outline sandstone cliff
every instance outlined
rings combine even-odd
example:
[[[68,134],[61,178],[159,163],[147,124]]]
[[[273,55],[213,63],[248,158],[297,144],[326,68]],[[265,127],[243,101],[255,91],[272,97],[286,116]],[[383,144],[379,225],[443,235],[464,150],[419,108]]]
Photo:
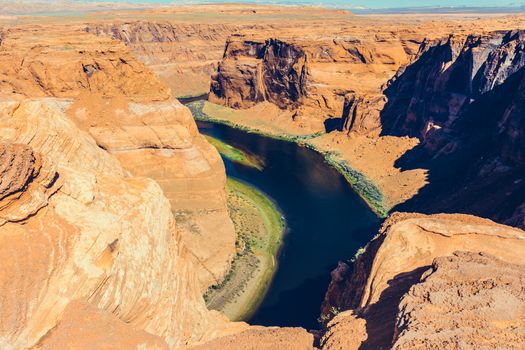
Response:
[[[248,111],[240,114],[232,122],[276,134],[306,135],[317,149],[340,158],[352,169],[372,181],[383,195],[381,206],[386,210],[424,211],[429,213],[450,212],[466,212],[523,227],[523,199],[525,192],[523,177],[523,120],[522,116],[523,35],[521,31],[485,31],[494,27],[507,28],[509,23],[485,24],[478,34],[456,33],[437,40],[441,31],[426,33],[401,30],[389,36],[385,34],[386,28],[380,25],[375,29],[376,37],[365,37],[357,30],[345,29],[331,40],[321,37],[298,37],[286,32],[281,34],[282,39],[269,39],[253,34],[232,36],[227,43],[224,56],[212,81],[209,100],[213,102]],[[444,22],[443,27],[449,26],[451,33],[457,31],[457,24]],[[266,104],[277,106],[282,112],[260,107]],[[476,26],[466,21],[465,30]],[[491,200],[485,200],[486,192],[491,192]],[[342,33],[355,35],[350,38],[341,37]]]
[[[175,97],[185,97],[206,94],[209,90],[211,74],[215,71],[223,55],[225,42],[230,35],[244,31],[271,32],[285,28],[317,26],[328,20],[334,23],[346,19],[351,14],[347,11],[319,8],[313,10],[309,8],[272,6],[253,4],[203,4],[197,8],[189,6],[180,6],[146,10],[138,12],[120,12],[117,19],[103,19],[91,20],[83,26],[85,31],[124,42],[138,58],[157,74],[172,91]]]
[[[348,155],[367,155],[354,163],[380,169],[385,161],[404,168],[397,173],[389,169],[379,177],[382,189],[399,183],[403,201],[416,194],[421,210],[470,210],[515,225],[523,225],[523,33],[502,31],[472,36],[474,22],[404,22],[405,28],[378,18],[372,24],[332,10],[300,11],[286,24],[289,13],[279,8],[245,8],[232,5],[225,8],[228,25],[176,24],[166,18],[184,19],[190,9],[140,13],[143,20],[127,12],[129,21],[76,21],[49,25],[32,19],[0,28],[0,252],[6,267],[0,277],[0,348],[164,349],[191,346],[197,349],[312,349],[313,336],[302,329],[250,327],[245,324],[229,323],[222,315],[205,309],[201,290],[223,278],[234,250],[234,233],[225,208],[223,165],[217,153],[199,134],[188,110],[173,99],[171,91],[186,91],[179,77],[197,77],[196,92],[222,54],[222,41],[235,30],[244,32],[229,39],[226,53],[213,80],[211,98],[224,104],[257,112],[257,104],[270,105],[309,133],[335,130],[325,140],[331,152],[359,139]],[[335,272],[321,313],[326,326],[319,342],[324,349],[405,348],[523,347],[523,231],[471,216],[395,214],[386,221],[380,233],[351,266],[342,262]],[[416,168],[428,164],[430,185],[418,194],[419,187],[411,187]],[[443,164],[461,172],[453,186],[446,182],[451,173],[437,173]],[[383,92],[383,86],[402,64],[412,62],[398,73]],[[250,17],[248,25],[232,25],[240,17]],[[412,146],[416,137],[422,144],[397,161]],[[496,27],[507,28],[503,18],[494,21]],[[413,136],[408,147],[398,146],[408,136]],[[253,21],[274,16],[259,27]],[[441,40],[433,40],[451,32],[456,34]],[[479,19],[487,29],[495,26]],[[163,76],[158,79],[147,66]]]
[[[294,108],[301,104],[306,91],[307,77],[306,56],[304,51],[300,48],[278,40],[270,39],[265,42],[235,41],[230,39],[226,44],[223,60],[219,66],[216,73],[212,78],[210,100],[224,103],[233,107],[249,107],[259,102],[268,101],[275,104],[281,108]],[[242,64],[237,61],[242,60]]]
[[[432,42],[452,33],[457,37],[466,37],[468,33],[478,31],[484,33],[491,29],[511,28],[511,23],[521,23],[523,18],[504,19],[485,19],[456,21],[452,17],[442,18],[437,26],[433,21],[420,20],[407,16],[406,18],[394,17],[386,18],[376,17],[365,20],[353,17],[336,22],[327,20],[324,24],[314,21],[307,30],[287,27],[257,30],[241,28],[227,40],[223,56],[216,73],[212,78],[210,100],[234,108],[247,109],[265,101],[293,113],[283,113],[281,118],[294,118],[297,124],[303,124],[313,132],[338,130],[354,134],[377,134],[382,126],[380,114],[388,97],[383,92],[386,83],[403,67],[424,51],[420,46],[428,48]],[[257,110],[253,108],[254,118],[266,118],[256,115]]]
[[[105,36],[125,43],[132,51],[137,58],[143,62],[163,80],[166,85],[170,87],[174,96],[186,96],[204,94],[209,89],[210,77],[215,70],[222,54],[226,38],[241,27],[233,24],[181,23],[170,21],[143,21],[131,20],[122,22],[104,23],[91,23],[86,25],[85,31],[100,36]]]
[[[443,214],[430,216],[419,214],[394,214],[385,222],[381,231],[368,245],[365,252],[359,255],[351,267],[342,263],[333,273],[332,280],[322,310],[327,320],[333,316],[321,341],[324,349],[375,349],[404,348],[409,341],[427,348],[448,341],[461,344],[470,341],[483,343],[481,338],[473,339],[468,327],[474,327],[470,320],[486,316],[493,325],[500,324],[499,342],[506,341],[509,346],[513,346],[514,323],[502,321],[509,315],[499,309],[502,304],[492,303],[483,312],[481,308],[492,296],[485,298],[474,298],[480,289],[473,289],[479,279],[486,280],[496,288],[491,292],[495,299],[502,293],[516,293],[513,288],[521,289],[520,282],[509,290],[506,281],[495,276],[490,272],[506,264],[525,265],[525,260],[520,252],[525,243],[525,232],[472,216]],[[419,330],[424,318],[432,318],[437,321],[428,328],[438,324],[451,331],[433,339],[429,336],[430,331]],[[449,287],[442,289],[436,288],[437,283],[447,283],[437,280],[453,267],[447,263],[461,265],[463,270],[448,278]],[[502,262],[489,258],[475,258],[479,252],[495,256]],[[455,251],[465,251],[473,254],[460,254],[453,258],[439,258],[453,255]],[[452,311],[461,314],[461,320],[449,316]],[[471,268],[469,264],[479,264],[487,267]],[[357,337],[347,337],[348,332],[354,333]],[[439,295],[439,290],[447,290],[445,295]],[[466,290],[455,295],[453,290]],[[517,322],[520,316],[510,318]],[[422,299],[416,299],[421,295],[428,295]],[[449,298],[449,303],[445,303],[444,298]],[[518,305],[524,301],[515,300]],[[409,308],[418,312],[408,312]],[[513,270],[521,268],[510,266]]]

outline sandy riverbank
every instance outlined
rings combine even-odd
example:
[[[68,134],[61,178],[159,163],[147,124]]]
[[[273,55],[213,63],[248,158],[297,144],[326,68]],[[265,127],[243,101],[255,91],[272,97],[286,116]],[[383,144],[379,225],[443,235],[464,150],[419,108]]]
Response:
[[[232,320],[245,320],[251,316],[263,298],[268,288],[276,268],[276,255],[280,247],[285,229],[285,223],[281,213],[270,199],[260,191],[246,184],[233,179],[228,179],[228,208],[237,233],[237,254],[232,263],[232,268],[222,283],[211,287],[205,295],[205,298],[208,308],[221,311]]]

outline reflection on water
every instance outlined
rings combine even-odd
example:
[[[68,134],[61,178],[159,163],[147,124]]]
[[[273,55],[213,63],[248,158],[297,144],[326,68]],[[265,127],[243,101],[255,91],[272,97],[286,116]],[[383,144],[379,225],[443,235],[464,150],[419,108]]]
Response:
[[[261,305],[249,322],[253,324],[272,326],[301,326],[307,328],[316,328],[320,305],[330,279],[330,271],[336,266],[338,261],[350,259],[360,247],[365,245],[371,238],[378,224],[378,219],[374,214],[352,190],[342,175],[325,163],[323,157],[316,152],[293,143],[269,138],[231,128],[225,125],[197,122],[201,133],[210,135],[247,152],[257,155],[266,165],[261,171],[225,160],[226,169],[229,176],[237,178],[256,186],[269,195],[276,201],[286,217],[288,228],[283,247],[279,255],[279,266],[271,286]]]

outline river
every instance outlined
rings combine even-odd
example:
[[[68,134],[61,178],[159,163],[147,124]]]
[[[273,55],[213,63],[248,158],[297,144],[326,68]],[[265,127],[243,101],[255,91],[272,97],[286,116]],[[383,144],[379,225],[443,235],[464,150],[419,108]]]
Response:
[[[278,266],[271,284],[261,304],[251,319],[247,320],[250,324],[269,326],[300,326],[309,329],[318,328],[319,309],[330,280],[330,271],[337,266],[338,261],[351,259],[359,248],[365,245],[376,231],[379,219],[352,189],[343,176],[325,162],[321,154],[292,142],[279,140],[236,129],[225,125],[198,121],[200,133],[209,135],[242,150],[255,155],[263,160],[266,166],[261,170],[249,167],[224,159],[227,175],[245,182],[261,190],[273,199],[284,214],[288,228],[278,258]]]

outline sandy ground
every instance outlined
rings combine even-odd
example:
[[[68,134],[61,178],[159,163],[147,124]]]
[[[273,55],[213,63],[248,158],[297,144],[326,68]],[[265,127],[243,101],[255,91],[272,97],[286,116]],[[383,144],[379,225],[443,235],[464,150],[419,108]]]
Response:
[[[375,138],[358,135],[349,136],[344,133],[333,132],[307,141],[321,152],[335,152],[338,158],[346,162],[354,169],[363,174],[375,184],[383,194],[385,208],[389,210],[397,204],[401,203],[416,195],[421,188],[427,184],[427,169],[402,170],[394,165],[401,156],[419,143],[418,139],[406,137],[384,136]]]

